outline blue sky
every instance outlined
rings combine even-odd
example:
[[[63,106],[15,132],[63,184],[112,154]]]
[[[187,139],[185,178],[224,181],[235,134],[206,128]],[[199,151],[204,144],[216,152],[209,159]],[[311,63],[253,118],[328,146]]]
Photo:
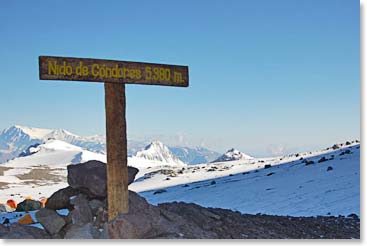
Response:
[[[127,85],[127,115],[128,133],[131,138],[159,137],[169,142],[181,141],[191,145],[203,145],[221,152],[233,146],[253,155],[268,155],[283,151],[303,150],[327,146],[335,142],[359,138],[360,132],[359,0],[299,0],[257,1],[253,0],[223,1],[158,1],[7,1],[3,3],[0,12],[0,22],[1,112],[0,129],[16,124],[48,128],[64,128],[81,135],[104,133],[105,127],[103,83],[95,83],[52,81],[39,81],[38,76],[38,55],[85,57],[188,65],[190,70],[190,86],[186,88],[134,85]]]

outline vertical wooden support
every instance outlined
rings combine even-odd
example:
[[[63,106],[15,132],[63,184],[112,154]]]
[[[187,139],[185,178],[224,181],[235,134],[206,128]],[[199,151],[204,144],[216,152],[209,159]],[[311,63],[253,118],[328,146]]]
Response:
[[[107,188],[108,210],[108,219],[109,221],[115,218],[119,213],[128,213],[128,179],[127,154],[126,117],[125,119],[126,107],[125,84],[105,83],[105,104],[106,116],[107,162]]]

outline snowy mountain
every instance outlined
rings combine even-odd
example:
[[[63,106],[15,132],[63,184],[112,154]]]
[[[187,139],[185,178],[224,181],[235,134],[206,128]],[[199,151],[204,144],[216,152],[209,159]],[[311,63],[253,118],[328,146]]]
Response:
[[[307,216],[360,214],[360,148],[359,143],[354,141],[336,145],[326,149],[277,157],[244,159],[194,165],[186,165],[179,161],[162,143],[155,141],[133,156],[128,158],[128,164],[139,168],[139,172],[134,183],[130,185],[129,189],[138,192],[153,204],[174,201],[193,202],[203,206],[225,208],[251,214],[262,213],[280,215]],[[49,140],[45,143],[29,148],[29,154],[23,157],[19,157],[0,165],[0,202],[4,202],[11,197],[19,202],[26,196],[30,195],[36,199],[49,196],[55,191],[67,186],[66,177],[66,165],[94,159],[105,161],[105,155],[94,153],[59,140]]]
[[[75,134],[63,129],[44,129],[15,125],[0,132],[0,163],[3,163],[9,160],[24,154],[30,146],[43,143],[49,139],[53,139],[60,140],[93,152],[105,154],[106,144],[105,135],[97,135],[84,137]],[[204,148],[173,147],[168,149],[182,161],[189,164],[195,164],[208,162],[216,158],[219,154]],[[128,138],[128,156],[131,157],[146,146],[150,142],[136,141]]]
[[[224,154],[212,162],[234,161],[235,160],[252,159],[254,158],[250,156],[243,153],[236,149],[232,148],[233,149],[230,149]]]
[[[158,141],[153,141],[142,150],[137,152],[133,157],[134,158],[138,158],[147,160],[152,161],[157,161],[169,164],[174,164],[184,166],[182,165],[186,165],[170,151],[169,148],[162,143]]]
[[[212,161],[217,158],[220,154],[217,152],[201,147],[192,148],[186,147],[177,146],[175,147],[169,147],[170,151],[181,160],[186,163],[194,165],[198,164],[207,163]]]
[[[81,147],[76,146],[60,140],[51,139],[42,144],[37,144],[30,147],[26,152],[28,152],[28,155],[24,153],[22,157],[15,158],[1,165],[1,167],[22,168],[29,168],[42,166],[46,166],[50,168],[55,167],[65,167],[69,164],[74,164],[91,160],[95,160],[106,161],[106,156],[102,154],[95,153],[81,148]]]
[[[13,126],[0,132],[0,163],[2,163],[17,156],[31,145],[38,144],[43,142],[42,138],[46,135],[52,131],[50,130],[36,128],[32,128],[17,126]]]

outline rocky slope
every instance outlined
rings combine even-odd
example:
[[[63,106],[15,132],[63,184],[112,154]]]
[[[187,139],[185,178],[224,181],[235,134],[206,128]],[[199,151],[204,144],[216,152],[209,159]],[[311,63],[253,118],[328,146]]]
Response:
[[[298,239],[307,238],[324,239],[329,238],[356,239],[360,238],[360,222],[358,216],[352,214],[347,217],[340,216],[336,217],[303,217],[273,216],[258,214],[254,215],[244,214],[225,209],[211,208],[206,208],[190,203],[176,202],[160,204],[156,206],[150,204],[135,192],[129,191],[129,213],[120,215],[112,221],[107,221],[106,195],[104,183],[106,183],[105,164],[93,161],[87,163],[70,166],[68,170],[68,181],[70,186],[54,193],[47,202],[45,207],[36,212],[32,226],[15,223],[5,226],[0,224],[0,238],[44,238],[67,239],[148,239],[189,239],[265,239],[270,238],[281,239],[286,238]],[[129,167],[129,183],[133,181],[138,170]],[[67,209],[68,213],[64,214],[57,213],[57,209]]]

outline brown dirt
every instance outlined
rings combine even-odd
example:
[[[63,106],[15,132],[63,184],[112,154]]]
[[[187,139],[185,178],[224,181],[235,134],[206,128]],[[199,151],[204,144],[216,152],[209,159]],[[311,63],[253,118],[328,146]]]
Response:
[[[65,181],[65,177],[51,173],[56,170],[58,169],[51,169],[48,167],[44,167],[42,168],[36,168],[32,169],[29,173],[18,175],[16,176],[21,180],[28,180],[24,182],[32,182],[29,180],[40,181],[47,181],[58,182]]]
[[[11,169],[13,168],[0,166],[0,176],[3,176],[4,175],[4,171],[6,171]]]
[[[4,182],[0,182],[0,189],[8,188],[7,187],[8,183]]]

